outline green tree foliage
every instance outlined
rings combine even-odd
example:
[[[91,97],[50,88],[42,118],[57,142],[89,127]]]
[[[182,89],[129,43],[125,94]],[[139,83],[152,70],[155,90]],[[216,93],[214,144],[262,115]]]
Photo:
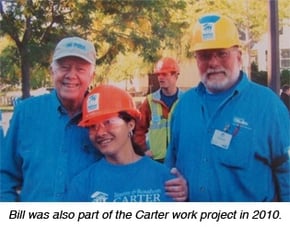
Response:
[[[7,36],[15,45],[1,52],[0,60],[1,68],[0,74],[1,82],[18,83],[21,78],[23,97],[28,97],[30,88],[46,85],[49,81],[48,70],[52,52],[57,42],[63,37],[77,35],[93,41],[98,53],[97,65],[102,68],[97,74],[99,83],[113,77],[117,80],[123,79],[130,80],[133,74],[135,67],[128,67],[124,64],[117,63],[117,56],[127,56],[130,62],[132,53],[137,59],[131,64],[143,62],[146,66],[149,74],[150,63],[155,62],[164,52],[169,50],[180,59],[188,57],[187,52],[192,31],[190,26],[194,23],[199,15],[208,12],[220,12],[234,19],[240,31],[241,37],[244,41],[245,51],[249,54],[251,48],[267,30],[268,0],[128,0],[20,0],[10,1],[0,0],[0,36]],[[279,0],[279,19],[282,24],[284,18],[289,18],[290,5],[288,0]],[[119,70],[123,65],[126,69]]]
[[[20,68],[18,67],[19,63],[19,59],[15,56],[17,56],[17,52],[16,48],[12,46],[8,46],[7,48],[3,50],[1,55],[0,56],[0,63],[1,67],[0,68],[1,72],[1,76],[0,78],[1,84],[9,84],[13,86],[15,86],[19,84],[19,82]]]
[[[267,86],[267,72],[263,71],[258,71],[258,67],[256,63],[254,61],[251,65],[251,80],[257,83],[262,85]]]
[[[253,62],[251,65],[251,80],[262,85],[267,86],[267,72],[265,71],[258,71],[258,67],[256,63]],[[290,84],[290,71],[286,69],[282,70],[279,76],[280,76],[280,81],[281,87],[285,84]]]
[[[51,0],[44,1],[28,0],[18,0],[14,1],[0,1],[0,8],[1,18],[0,23],[1,29],[0,36],[7,35],[14,41],[17,50],[15,56],[20,64],[21,74],[21,79],[23,98],[29,97],[31,75],[32,71],[37,72],[39,67],[48,68],[52,51],[56,44],[62,37],[77,35],[89,39],[93,41],[98,51],[98,57],[97,64],[110,64],[119,53],[124,53],[128,51],[132,51],[136,52],[143,57],[145,61],[155,61],[158,57],[158,51],[166,46],[170,46],[175,40],[181,37],[181,30],[187,26],[181,21],[174,21],[173,14],[177,12],[181,14],[186,5],[184,1],[180,0],[167,1],[157,0],[145,0],[141,1],[131,0],[92,0],[88,1],[82,0],[61,0],[57,1]],[[13,69],[13,64],[9,67]],[[1,70],[1,78],[3,74]]]
[[[281,83],[280,83],[282,87],[285,83],[286,84],[290,85],[290,70],[287,70],[285,69],[281,71]]]

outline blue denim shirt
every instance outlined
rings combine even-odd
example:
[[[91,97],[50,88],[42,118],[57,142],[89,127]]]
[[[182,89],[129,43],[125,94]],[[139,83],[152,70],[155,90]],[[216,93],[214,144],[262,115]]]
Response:
[[[4,140],[4,148],[0,155],[0,201],[28,201],[32,202],[37,201],[53,201],[60,202],[66,200],[67,186],[73,177],[101,157],[100,153],[96,151],[89,139],[87,129],[76,126],[82,115],[80,113],[71,119],[61,105],[54,90],[53,93],[27,99],[16,106],[11,120],[10,125]]]
[[[290,175],[289,144],[290,140],[289,115],[287,110],[277,95],[269,89],[249,81],[245,74],[241,74],[241,79],[234,89],[228,94],[220,104],[213,108],[211,114],[205,101],[206,91],[202,83],[186,92],[179,101],[172,115],[170,123],[171,130],[170,141],[165,162],[169,166],[178,168],[188,181],[190,201],[209,201],[218,202],[222,201],[233,202],[245,202],[250,201],[255,202],[279,200],[284,201],[290,201]]]

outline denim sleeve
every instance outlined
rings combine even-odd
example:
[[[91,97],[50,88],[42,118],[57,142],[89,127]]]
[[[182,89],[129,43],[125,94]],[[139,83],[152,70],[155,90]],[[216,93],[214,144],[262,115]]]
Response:
[[[289,160],[290,152],[290,132],[289,115],[286,108],[273,108],[276,113],[274,113],[277,117],[273,119],[272,123],[273,125],[272,137],[270,141],[272,149],[273,158],[271,163],[276,182],[277,183],[278,199],[281,201],[290,201],[290,158]]]
[[[21,162],[20,158],[16,155],[16,151],[18,138],[18,133],[17,129],[20,121],[20,109],[16,108],[10,121],[10,126],[4,139],[3,144],[3,149],[1,149],[0,160],[0,201],[5,202],[11,202],[18,201],[18,194],[17,190],[21,189],[22,181]]]
[[[164,163],[167,167],[172,168],[176,166],[176,154],[177,150],[176,146],[177,138],[175,137],[177,133],[179,127],[177,127],[176,122],[176,116],[179,109],[175,107],[174,106],[174,110],[172,110],[171,115],[170,113],[168,124],[169,124],[168,131],[168,145],[166,153],[166,155]],[[176,106],[178,106],[177,104]]]

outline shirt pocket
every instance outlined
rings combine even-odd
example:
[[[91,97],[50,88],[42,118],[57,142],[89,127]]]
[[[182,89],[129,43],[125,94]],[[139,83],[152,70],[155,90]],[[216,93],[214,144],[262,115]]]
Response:
[[[216,148],[216,154],[221,165],[232,168],[242,169],[246,169],[250,166],[251,158],[252,156],[253,158],[254,150],[254,134],[252,129],[242,127],[240,128],[239,128],[238,132],[234,134],[232,132],[232,136],[229,147],[228,149]]]

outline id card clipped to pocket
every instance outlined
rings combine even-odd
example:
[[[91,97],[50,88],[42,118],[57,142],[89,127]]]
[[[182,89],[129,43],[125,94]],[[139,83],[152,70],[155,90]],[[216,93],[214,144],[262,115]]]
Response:
[[[219,147],[224,149],[228,149],[232,138],[232,135],[226,132],[219,130],[216,129],[214,132],[213,136],[211,140],[211,144],[212,144]]]

